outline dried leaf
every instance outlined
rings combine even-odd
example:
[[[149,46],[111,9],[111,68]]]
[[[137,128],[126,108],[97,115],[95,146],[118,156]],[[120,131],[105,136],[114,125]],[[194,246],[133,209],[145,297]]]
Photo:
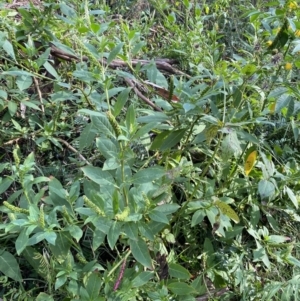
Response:
[[[256,160],[257,156],[257,151],[255,150],[251,152],[250,152],[246,158],[244,166],[244,170],[246,175],[248,176],[251,171],[252,170]]]

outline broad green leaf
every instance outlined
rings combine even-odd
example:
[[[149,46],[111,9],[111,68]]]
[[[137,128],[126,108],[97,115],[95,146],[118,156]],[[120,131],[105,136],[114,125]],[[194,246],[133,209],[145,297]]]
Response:
[[[159,167],[149,167],[151,168],[144,169],[137,172],[132,178],[132,182],[135,184],[142,184],[151,182],[160,178],[164,176],[165,175],[165,171],[163,168]]]
[[[158,209],[155,209],[149,212],[149,216],[151,219],[151,220],[162,223],[169,224],[169,221],[167,217],[164,213],[159,211]]]
[[[285,190],[289,197],[292,202],[296,208],[297,210],[298,208],[298,201],[296,195],[294,193],[289,187],[285,186]]]
[[[212,243],[210,239],[209,238],[205,238],[205,240],[203,246],[205,252],[209,254],[213,254],[214,252],[214,248]]]
[[[139,237],[137,240],[130,240],[130,248],[133,255],[136,260],[144,266],[150,269],[152,269],[152,263],[151,259],[147,245],[142,238]]]
[[[81,151],[85,148],[86,148],[90,147],[94,140],[96,136],[96,133],[93,131],[92,130],[93,125],[91,123],[87,125],[86,126],[82,132],[81,133],[79,139],[79,150]]]
[[[173,263],[170,263],[169,266],[169,275],[174,278],[189,280],[191,276],[188,270],[181,266],[181,265]]]
[[[107,159],[111,158],[112,157],[117,157],[120,151],[120,149],[117,141],[116,140],[103,137],[96,139],[96,145],[102,155]]]
[[[266,216],[269,223],[273,230],[277,231],[278,233],[280,230],[279,225],[278,223],[271,214],[267,213],[266,212]]]
[[[119,159],[115,158],[111,158],[107,159],[104,163],[103,167],[103,171],[110,170],[115,170],[119,168],[121,164]]]
[[[18,237],[15,243],[16,251],[19,256],[26,247],[28,242],[29,237],[27,233],[27,228],[23,228]]]
[[[96,251],[104,241],[105,237],[106,237],[106,233],[103,232],[99,229],[95,229],[93,235],[92,245],[93,251]]]
[[[5,90],[1,90],[0,88],[0,100],[3,99],[3,100],[7,100],[8,96],[7,92]]]
[[[55,206],[66,206],[67,210],[71,210],[72,211],[71,205],[67,200],[67,193],[60,183],[56,178],[52,178],[50,182],[49,183],[49,195],[51,199],[51,200]]]
[[[46,233],[47,232],[38,232],[40,233],[36,233],[29,238],[27,245],[30,246],[34,245],[40,242],[45,239]]]
[[[43,52],[35,62],[37,63],[38,67],[40,67],[48,60],[50,53],[51,49],[50,47],[46,49],[45,52]]]
[[[281,113],[282,109],[288,107],[290,102],[291,102],[292,98],[293,97],[289,95],[285,93],[286,94],[284,94],[277,98],[275,109],[275,113]]]
[[[5,40],[3,44],[2,45],[3,50],[12,58],[15,60],[16,60],[16,59],[13,46],[12,45],[8,40]]]
[[[32,85],[33,81],[31,76],[19,76],[21,77],[17,77],[16,82],[17,85],[20,91],[26,90],[27,89]]]
[[[2,177],[0,184],[0,194],[1,194],[7,190],[11,185],[14,181],[13,179],[6,177],[8,178],[3,179]]]
[[[270,262],[267,254],[265,249],[263,247],[259,247],[253,251],[253,262],[257,262],[262,261],[269,270],[270,267]]]
[[[253,75],[256,71],[257,68],[255,64],[246,64],[242,69],[243,74],[248,75],[246,76],[250,76]]]
[[[49,247],[54,256],[60,260],[64,260],[70,250],[70,248],[72,243],[72,239],[71,235],[67,232],[63,232],[61,231],[57,233],[57,236],[55,245],[49,244]]]
[[[18,108],[16,103],[12,101],[9,101],[8,104],[8,109],[11,116],[14,116],[17,110],[17,108]],[[21,127],[16,128],[20,130],[21,130]],[[16,123],[15,121],[14,124]]]
[[[67,275],[63,275],[59,277],[58,277],[55,282],[55,290],[56,290],[62,286],[64,285],[67,280]]]
[[[101,168],[92,166],[85,166],[87,167],[83,167],[82,170],[86,177],[87,177],[96,183],[104,186],[110,186],[115,187],[115,183],[113,178],[109,172],[105,171],[104,172]]]
[[[299,269],[300,267],[300,261],[291,255],[288,255],[285,259],[292,264],[298,267]]]
[[[146,45],[146,42],[142,41],[141,41],[136,44],[135,45],[131,52],[132,52],[132,56],[133,56],[135,57],[140,50],[140,49]]]
[[[137,121],[140,123],[145,123],[156,122],[158,124],[165,121],[169,120],[169,118],[165,113],[159,112],[155,112],[155,114],[154,115],[151,111],[152,114],[150,115],[142,116],[137,118]]]
[[[60,3],[59,6],[63,15],[65,15],[71,19],[76,18],[77,16],[76,10],[73,8],[64,3]]]
[[[262,159],[264,164],[261,166],[263,174],[264,179],[266,180],[273,176],[276,170],[275,171],[275,166],[271,159],[267,158],[267,156],[262,152],[260,152],[260,155]]]
[[[140,233],[144,236],[151,241],[154,241],[154,234],[155,234],[153,230],[154,229],[151,229],[148,225],[148,224],[142,222],[141,221],[138,225]]]
[[[255,205],[257,204],[252,204],[250,212],[250,222],[253,228],[255,228],[256,227],[258,223],[261,218],[260,210],[259,206]]]
[[[223,214],[227,216],[231,219],[236,223],[239,223],[240,220],[238,216],[234,210],[227,204],[226,203],[219,200],[215,201],[216,206],[219,208],[222,213]]]
[[[39,111],[41,111],[41,110],[35,103],[23,100],[20,102],[23,104],[27,107],[29,107]]]
[[[167,136],[168,136],[170,132],[168,131],[163,131],[163,132],[157,135],[153,141],[150,147],[150,150],[159,150]]]
[[[166,78],[163,73],[161,73],[157,68],[157,76],[155,82],[157,85],[166,89],[169,90],[169,89],[168,85],[169,87],[168,80]]]
[[[29,169],[30,168],[35,165],[35,161],[34,154],[32,151],[26,158],[24,161],[24,166]]]
[[[39,294],[36,299],[36,301],[54,301],[53,297],[45,293],[39,293]]]
[[[103,116],[91,116],[92,123],[94,128],[96,132],[105,134],[106,135],[110,137],[116,137],[115,131],[114,130],[108,119],[105,115],[101,115]]]
[[[103,217],[97,217],[95,221],[93,221],[93,225],[98,229],[105,233],[105,234],[109,234],[108,233],[113,223],[113,221],[107,218]]]
[[[123,42],[122,42],[118,44],[110,53],[107,59],[107,63],[108,65],[114,60],[121,50],[124,44]]]
[[[113,250],[121,232],[122,223],[117,221],[114,221],[108,232],[107,237],[108,243],[111,249]]]
[[[102,282],[99,274],[97,273],[90,273],[86,281],[86,285],[85,286],[90,298],[89,300],[97,300],[97,297],[99,297],[99,294]]]
[[[142,272],[132,280],[132,286],[134,287],[138,287],[142,286],[148,282],[149,280],[153,278],[154,274],[154,273],[149,271],[145,271],[143,272]]]
[[[129,94],[132,88],[130,87],[125,89],[118,95],[117,100],[115,104],[113,110],[115,118],[116,117],[120,114],[121,111],[124,107],[128,99]]]
[[[99,112],[87,109],[81,109],[77,111],[79,112],[77,113],[87,114],[85,115],[100,117],[105,117],[105,115],[101,112]]]
[[[291,100],[288,105],[287,110],[284,115],[284,116],[288,121],[290,118],[290,116],[291,118],[294,112],[295,107],[295,103],[294,99],[291,99]]]
[[[218,126],[218,127],[222,125],[222,122],[218,119],[214,117],[211,115],[204,115],[201,119],[201,120],[206,121],[211,124]]]
[[[2,173],[4,169],[8,167],[9,165],[9,163],[4,163],[0,164],[0,173]],[[1,179],[0,177],[0,187],[1,185],[2,177]]]
[[[22,282],[22,278],[19,266],[17,261],[14,256],[10,253],[4,250],[0,250],[0,271],[6,276],[16,281]]]
[[[266,237],[265,240],[267,243],[268,244],[279,244],[288,242],[292,239],[290,237],[277,235],[270,235]]]
[[[167,215],[169,215],[177,211],[180,207],[178,204],[163,204],[158,206],[154,209],[157,210],[158,210],[163,213]]]
[[[277,34],[271,45],[269,45],[268,50],[269,51],[273,50],[274,49],[278,49],[280,52],[285,45],[288,41],[289,37],[288,30],[288,20],[289,19],[285,18],[284,22]]]
[[[169,149],[170,149],[174,146],[179,143],[186,132],[188,130],[184,129],[179,130],[167,132],[162,132],[161,134],[157,135],[152,144],[150,148],[152,150],[159,149],[162,151]]]
[[[265,200],[264,199],[272,197],[275,193],[275,187],[273,183],[267,180],[260,180],[260,182],[258,184],[258,191],[260,195],[261,199]]]
[[[120,197],[117,190],[114,190],[112,197],[112,204],[113,214],[115,215],[119,213],[120,205]]]
[[[115,87],[117,88],[113,88],[106,90],[106,93],[103,93],[100,99],[102,101],[106,101],[107,97],[111,98],[118,94],[119,93],[125,89],[122,87]]]
[[[129,238],[133,240],[138,240],[138,227],[136,223],[132,222],[126,222],[124,225],[122,230],[123,230],[128,237]]]
[[[151,122],[147,124],[146,124],[140,128],[139,129],[135,134],[134,133],[133,139],[136,139],[142,137],[146,134],[147,134],[158,125],[157,124],[156,122]]]
[[[65,228],[66,231],[70,231],[68,232],[70,233],[72,237],[73,236],[78,243],[81,238],[83,234],[83,232],[80,227],[79,227],[76,225],[70,225]]]
[[[239,136],[242,140],[250,142],[254,144],[259,145],[260,142],[259,141],[255,136],[250,134],[245,131],[239,130],[237,130],[237,132]]]
[[[299,43],[293,48],[292,53],[293,54],[298,53],[300,50],[300,43]]]
[[[173,293],[180,296],[182,295],[186,295],[193,294],[196,292],[193,287],[185,283],[181,282],[173,282],[167,285],[168,289]]]
[[[95,80],[95,74],[94,74],[91,72],[84,70],[77,70],[72,73],[72,75],[73,77],[78,79],[88,84]],[[83,110],[85,110],[84,108]]]
[[[232,96],[233,100],[233,104],[235,108],[239,108],[238,107],[240,104],[241,103],[243,94],[239,87],[235,87],[237,86],[233,87],[235,90]]]
[[[197,294],[202,295],[206,293],[207,291],[207,284],[203,281],[206,281],[203,279],[203,275],[200,275],[196,278],[195,278],[191,284],[191,285],[197,292]]]
[[[5,71],[0,74],[4,75],[19,76],[34,76],[34,75],[26,71],[20,70],[14,70],[12,71]]]
[[[200,209],[201,210],[198,210],[194,213],[192,217],[191,226],[194,227],[196,225],[201,223],[205,217],[206,215],[205,211]]]
[[[158,70],[154,61],[151,61],[150,63],[145,66],[144,65],[144,69],[146,69],[147,73],[147,77],[149,81],[155,83],[153,82],[157,82],[156,81]]]
[[[43,65],[48,72],[56,79],[59,79],[60,77],[57,73],[53,66],[47,61],[43,64]]]
[[[99,23],[92,23],[91,26],[90,26],[94,34],[95,33],[96,33],[100,30],[101,26]]]
[[[240,143],[238,139],[236,131],[230,129],[230,131],[228,135],[223,139],[222,144],[222,158],[225,162],[233,156],[236,157],[242,152],[241,146],[240,148]]]
[[[127,130],[128,128],[130,134],[133,134],[135,132],[136,128],[136,113],[133,105],[132,104],[128,107],[126,115],[126,122]]]

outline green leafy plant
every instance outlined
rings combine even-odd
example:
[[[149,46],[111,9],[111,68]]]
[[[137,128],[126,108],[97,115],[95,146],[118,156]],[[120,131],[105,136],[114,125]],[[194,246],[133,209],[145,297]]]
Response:
[[[195,1],[144,2],[122,1],[116,8],[115,3],[79,1],[47,2],[40,6],[29,5],[12,10],[10,4],[2,5],[0,27],[1,67],[0,82],[0,192],[1,196],[0,255],[0,297],[5,300],[200,300],[296,300],[299,293],[298,226],[300,219],[298,206],[299,86],[297,82],[300,22],[297,2],[291,1],[270,4],[245,2],[209,1],[201,5]]]

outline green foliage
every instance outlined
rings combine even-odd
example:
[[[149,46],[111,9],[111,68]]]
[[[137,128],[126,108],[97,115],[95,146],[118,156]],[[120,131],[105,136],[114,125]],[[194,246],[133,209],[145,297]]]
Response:
[[[39,6],[31,3],[13,10],[11,4],[1,4],[0,39],[1,56],[0,91],[0,209],[2,222],[0,226],[0,299],[10,300],[196,300],[199,296],[221,300],[297,300],[299,293],[299,180],[299,57],[300,29],[298,4],[294,1],[253,4],[249,2],[210,1],[201,5],[196,1],[120,1],[119,6],[113,1],[46,1]]]

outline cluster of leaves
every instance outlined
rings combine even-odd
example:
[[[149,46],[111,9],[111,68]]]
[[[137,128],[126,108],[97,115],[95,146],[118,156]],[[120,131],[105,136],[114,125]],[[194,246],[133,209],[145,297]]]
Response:
[[[14,10],[11,5],[2,5],[0,24],[1,71],[0,78],[0,177],[1,211],[0,238],[0,297],[6,300],[189,300],[216,298],[220,300],[297,300],[299,292],[300,263],[298,259],[299,187],[299,86],[297,82],[300,65],[300,12],[296,1],[275,1],[267,5],[258,2],[254,10],[251,2],[212,1],[201,5],[194,1],[151,1],[135,6],[150,9],[140,14],[141,19],[123,18],[113,12],[134,3],[123,1],[120,7],[110,7],[103,3],[71,0],[64,2],[47,0],[40,7],[29,3]],[[170,74],[160,69],[156,59],[175,58],[184,72]],[[148,83],[160,87],[159,96],[148,90],[142,98],[134,86],[127,86],[127,82]],[[142,103],[150,97],[155,106]],[[164,98],[163,91],[169,91],[169,96]]]

